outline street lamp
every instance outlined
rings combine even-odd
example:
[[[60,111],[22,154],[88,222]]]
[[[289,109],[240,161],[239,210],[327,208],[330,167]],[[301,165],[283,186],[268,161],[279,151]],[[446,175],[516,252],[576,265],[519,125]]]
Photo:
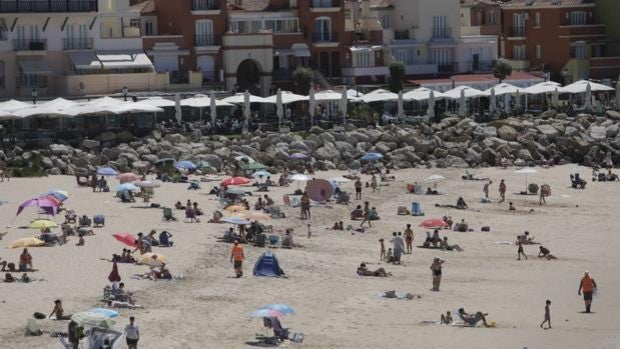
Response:
[[[128,89],[125,85],[125,87],[123,87],[122,91],[123,93],[125,103],[127,100]]]
[[[32,98],[33,102],[33,104],[36,104],[36,100],[38,96],[38,92],[37,89],[33,89],[31,93]]]

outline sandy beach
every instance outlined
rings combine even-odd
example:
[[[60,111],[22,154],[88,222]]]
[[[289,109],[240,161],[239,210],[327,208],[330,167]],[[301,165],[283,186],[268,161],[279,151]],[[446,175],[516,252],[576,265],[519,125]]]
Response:
[[[303,344],[287,343],[286,347],[323,348],[386,348],[403,346],[421,348],[614,348],[620,345],[620,328],[614,316],[620,312],[620,300],[612,293],[620,288],[618,222],[619,182],[589,183],[585,190],[569,189],[569,176],[575,165],[548,168],[528,177],[529,182],[551,184],[552,192],[545,206],[539,206],[537,197],[512,194],[525,189],[525,177],[514,173],[516,169],[476,169],[477,176],[492,178],[491,197],[497,202],[499,180],[505,179],[509,188],[506,203],[481,204],[483,181],[461,181],[462,169],[412,169],[396,171],[397,180],[373,193],[364,187],[363,200],[376,207],[382,219],[364,233],[325,230],[338,220],[356,227],[360,222],[349,221],[349,212],[360,202],[353,200],[347,207],[333,203],[325,207],[312,207],[312,220],[299,220],[299,209],[283,206],[281,197],[298,187],[273,188],[269,194],[289,218],[269,221],[276,230],[295,228],[295,241],[304,247],[292,249],[246,247],[245,277],[236,280],[229,258],[231,245],[215,241],[231,225],[206,223],[218,201],[206,192],[216,183],[203,183],[200,191],[187,191],[187,184],[165,184],[156,190],[153,202],[172,207],[176,201],[196,200],[207,216],[199,223],[183,223],[183,211],[175,211],[178,222],[163,222],[161,209],[140,208],[141,203],[123,204],[110,193],[93,193],[90,188],[77,188],[74,177],[62,176],[13,180],[0,183],[0,200],[9,201],[0,206],[0,223],[7,234],[0,242],[0,259],[17,262],[22,249],[6,249],[11,242],[19,238],[39,235],[37,230],[17,229],[38,217],[35,209],[27,209],[15,219],[18,204],[51,189],[66,189],[71,195],[64,205],[80,215],[105,214],[107,224],[86,238],[85,247],[76,246],[76,236],[63,246],[30,248],[36,272],[30,277],[45,280],[28,283],[0,283],[0,343],[2,348],[60,348],[57,337],[24,337],[25,322],[35,312],[50,314],[55,299],[62,299],[66,313],[75,313],[102,305],[100,298],[113,264],[105,260],[125,247],[110,235],[119,232],[132,233],[167,230],[174,235],[174,248],[153,248],[168,257],[171,273],[185,278],[173,281],[134,280],[131,276],[149,270],[146,266],[119,264],[119,271],[124,283],[146,309],[121,311],[115,328],[123,328],[131,315],[135,316],[141,332],[140,348],[244,348],[254,341],[255,333],[267,333],[260,319],[250,319],[247,314],[267,303],[286,303],[295,308],[296,314],[281,319],[284,326],[306,335]],[[447,215],[467,221],[474,232],[440,231],[453,243],[465,249],[464,253],[414,248],[412,255],[404,255],[400,266],[379,261],[379,238],[389,238],[394,231],[403,231],[408,223],[413,225],[416,245],[421,245],[426,231],[418,226],[422,219]],[[462,307],[471,312],[484,311],[496,328],[461,328],[442,325],[422,325],[422,321],[439,320],[440,314]],[[275,253],[288,278],[252,277],[250,268],[265,249]],[[511,241],[527,230],[559,259],[549,261],[537,258],[538,245],[524,247],[529,260],[516,261],[518,247],[496,242]],[[584,270],[588,270],[599,285],[600,297],[593,300],[593,314],[583,314],[584,304],[577,291]],[[421,182],[433,173],[447,177],[438,184],[439,196],[406,194],[406,183]],[[435,256],[445,260],[441,292],[431,292],[430,264]],[[383,267],[394,276],[387,278],[359,277],[354,271],[362,261],[372,269]],[[397,206],[409,206],[415,201],[422,203],[426,217],[397,216]],[[418,300],[383,299],[378,295],[389,290],[422,296]],[[552,331],[540,329],[546,298],[551,300]],[[461,195],[472,209],[466,211],[433,207],[435,203],[454,204]],[[45,331],[66,331],[67,321],[40,320]],[[329,178],[344,175],[344,171],[317,172],[316,178]],[[306,238],[306,223],[312,223],[313,237]],[[590,181],[590,169],[581,167],[581,175]],[[354,195],[353,182],[341,187]],[[513,201],[518,211],[508,212],[508,201]],[[490,226],[491,232],[481,232],[481,226]],[[61,223],[65,216],[57,215],[54,221]],[[248,198],[253,205],[257,196]]]

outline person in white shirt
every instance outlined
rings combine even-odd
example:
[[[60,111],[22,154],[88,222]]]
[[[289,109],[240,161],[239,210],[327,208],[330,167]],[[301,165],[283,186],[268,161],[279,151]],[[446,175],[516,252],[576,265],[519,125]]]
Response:
[[[128,346],[128,349],[137,349],[138,347],[139,333],[139,329],[137,325],[136,323],[135,325],[135,317],[131,316],[133,317],[130,317],[130,323],[125,327],[124,332],[126,337],[126,341]]]
[[[401,255],[404,249],[404,242],[401,236],[402,234],[400,231],[398,234],[395,231],[393,234],[393,238],[389,241],[393,243],[394,262],[396,264],[400,264]]]

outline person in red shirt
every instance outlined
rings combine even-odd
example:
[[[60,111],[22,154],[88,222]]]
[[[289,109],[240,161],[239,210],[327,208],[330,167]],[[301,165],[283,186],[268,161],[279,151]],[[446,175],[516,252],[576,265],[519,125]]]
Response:
[[[591,309],[592,299],[593,293],[597,287],[597,285],[593,278],[590,277],[588,271],[585,271],[582,279],[581,279],[578,291],[578,295],[581,295],[582,291],[586,309],[585,313],[590,313]]]
[[[242,263],[244,259],[244,254],[243,247],[239,245],[239,241],[235,239],[234,245],[231,251],[230,261],[233,263],[237,278],[238,278],[242,277],[243,273],[242,267]]]

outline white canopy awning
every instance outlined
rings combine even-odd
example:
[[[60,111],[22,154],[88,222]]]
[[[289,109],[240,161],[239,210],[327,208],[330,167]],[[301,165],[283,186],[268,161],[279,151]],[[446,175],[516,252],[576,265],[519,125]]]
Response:
[[[463,85],[464,86],[459,86],[443,93],[444,94],[446,98],[455,99],[460,99],[461,97],[461,91],[464,90],[465,96],[465,98],[473,98],[483,96],[486,94],[482,91]]]
[[[209,96],[201,95],[197,95],[190,98],[185,99],[180,102],[181,106],[187,106],[197,108],[209,108],[211,104],[211,99]],[[233,104],[225,102],[221,100],[215,99],[216,107],[227,106],[233,106]]]
[[[67,109],[65,111],[74,115],[84,115],[106,113],[112,113],[111,108],[116,105],[124,102],[121,100],[105,96]]]
[[[561,89],[561,84],[551,81],[546,81],[528,87],[523,89],[522,91],[527,94],[539,94],[552,93],[557,89]]]
[[[107,53],[97,52],[96,56],[98,60],[102,63],[104,69],[154,69],[152,62],[150,60],[146,54],[140,52],[138,53],[115,53],[111,52]]]
[[[378,89],[370,92],[358,99],[361,101],[367,103],[387,101],[393,101],[398,100],[398,94],[393,93],[389,91],[382,89]]]
[[[0,110],[0,121],[6,120],[10,120],[19,119],[20,117],[12,113],[2,110]]]
[[[561,88],[559,90],[560,93],[586,93],[587,85],[589,84],[592,92],[599,91],[613,91],[613,88],[605,85],[593,82],[586,80],[581,80]]]
[[[443,93],[429,89],[424,87],[421,87],[403,94],[403,99],[407,101],[420,101],[429,100],[432,91],[435,100],[445,98],[447,97]]]
[[[49,74],[51,71],[49,67],[45,58],[43,57],[36,57],[19,57],[18,60],[19,66],[21,70],[24,74],[38,74],[40,75],[45,74]]]
[[[491,89],[494,89],[496,97],[497,96],[508,94],[524,93],[524,90],[520,88],[510,84],[505,83],[501,83],[497,85],[484,91],[485,95],[490,96],[491,94]]]
[[[140,104],[153,106],[154,107],[160,107],[158,108],[167,107],[173,107],[175,106],[175,102],[161,97],[155,96],[157,97],[152,97],[142,100],[139,101]]]
[[[315,93],[315,100],[318,101],[334,101],[341,100],[342,98],[342,92],[338,92],[331,90],[327,90]]]
[[[72,64],[76,70],[85,70],[102,69],[102,64],[99,60],[94,52],[90,51],[78,51],[76,52],[69,52],[69,54]]]
[[[282,103],[283,104],[288,104],[297,102],[302,101],[308,101],[310,97],[306,96],[298,95],[288,91],[281,91]],[[277,104],[277,94],[272,96],[265,98],[271,102],[269,103]]]
[[[109,110],[112,113],[116,114],[137,113],[143,113],[164,112],[161,108],[138,102],[122,102],[110,107]]]
[[[15,112],[15,111],[33,106],[33,104],[29,103],[27,103],[15,100],[16,99],[13,99],[0,103],[0,110],[8,112]]]
[[[244,95],[245,94],[242,93],[222,99],[221,101],[232,104],[243,104],[245,103],[244,99]],[[265,98],[263,98],[258,96],[250,95],[250,103],[260,103],[271,104],[273,103]]]
[[[296,43],[291,46],[291,48],[295,56],[298,57],[310,57],[311,55],[310,51],[307,44],[303,43]]]

